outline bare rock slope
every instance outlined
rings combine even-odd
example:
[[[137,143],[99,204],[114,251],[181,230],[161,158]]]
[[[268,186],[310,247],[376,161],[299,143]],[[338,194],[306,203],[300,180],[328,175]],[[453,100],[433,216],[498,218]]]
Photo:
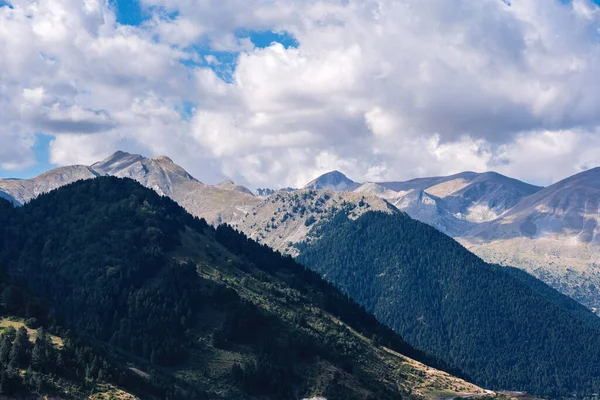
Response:
[[[118,151],[106,159],[89,166],[68,166],[54,169],[34,178],[25,180],[4,179],[0,181],[0,194],[17,204],[23,204],[41,194],[74,182],[85,179],[92,179],[98,176],[107,175],[133,179],[161,194],[172,198],[194,215],[204,218],[211,224],[231,221],[242,217],[263,200],[253,196],[250,191],[242,186],[227,182],[214,186],[204,184],[196,179],[166,156],[147,158],[140,155]]]
[[[239,185],[224,183],[214,186],[204,184],[192,176],[184,169],[165,156],[149,158],[122,152],[118,152],[107,159],[92,165],[92,169],[115,176],[131,178],[161,194],[172,198],[193,215],[204,218],[211,224],[226,222],[239,218],[246,214],[254,205],[259,204],[261,200],[252,195],[249,190]]]
[[[298,252],[297,244],[315,239],[313,228],[333,217],[339,210],[350,210],[350,218],[356,218],[368,211],[379,211],[391,213],[400,212],[383,199],[372,196],[365,196],[359,193],[341,192],[336,192],[329,190],[321,190],[303,189],[291,192],[279,191],[255,207],[244,217],[236,221],[232,221],[232,225],[253,239],[257,241],[284,253],[296,256]]]
[[[32,179],[0,179],[0,192],[3,192],[3,197],[19,205],[26,203],[43,193],[48,192],[62,186],[81,180],[94,178],[102,174],[87,166],[78,165],[55,168]]]

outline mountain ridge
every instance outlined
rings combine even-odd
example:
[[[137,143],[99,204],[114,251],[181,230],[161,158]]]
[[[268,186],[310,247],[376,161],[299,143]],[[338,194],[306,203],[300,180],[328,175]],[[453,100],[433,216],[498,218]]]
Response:
[[[429,224],[460,241],[463,245],[488,261],[521,268],[541,279],[593,309],[600,309],[600,267],[600,259],[597,255],[597,220],[587,208],[570,201],[575,206],[567,219],[549,214],[542,218],[534,207],[548,207],[542,203],[531,204],[528,212],[526,204],[556,189],[556,184],[544,189],[494,172],[478,173],[469,171],[444,177],[418,178],[404,182],[356,183],[338,171],[331,171],[305,185],[325,188],[344,197],[341,201],[358,206],[360,202],[381,210],[388,208],[380,199],[416,219]],[[256,190],[257,196],[243,186],[227,180],[215,186],[205,185],[165,156],[150,158],[120,151],[88,167],[84,166],[61,167],[29,180],[0,180],[0,196],[16,204],[23,204],[41,193],[80,179],[88,179],[107,174],[133,178],[161,194],[170,196],[194,215],[204,218],[212,224],[231,223],[253,238],[273,245],[278,250],[297,255],[296,244],[310,237],[313,221],[325,219],[328,213],[316,212],[296,214],[295,210],[287,210],[288,220],[276,225],[280,229],[266,229],[274,215],[267,215],[266,209],[273,214],[286,205],[272,203],[272,197],[284,192],[295,193],[295,189],[269,190]],[[581,197],[585,197],[586,186],[599,188],[596,167],[580,176]],[[561,230],[563,220],[571,231],[561,235],[535,235],[549,228]],[[520,218],[520,224],[505,223],[509,218]],[[520,208],[524,210],[521,218],[514,213]],[[595,200],[586,204],[596,207]],[[298,224],[299,219],[308,225]],[[568,197],[568,190],[562,191]]]
[[[218,186],[205,185],[190,174],[183,168],[176,164],[168,156],[159,156],[151,158],[146,158],[138,154],[132,154],[119,150],[105,159],[89,166],[69,166],[56,168],[29,180],[0,180],[0,192],[15,199],[17,204],[21,205],[46,192],[77,181],[108,175],[125,178],[131,178],[154,190],[160,194],[171,197],[181,204],[193,214],[205,218],[212,224],[216,224],[242,216],[253,206],[261,201],[242,185]]]

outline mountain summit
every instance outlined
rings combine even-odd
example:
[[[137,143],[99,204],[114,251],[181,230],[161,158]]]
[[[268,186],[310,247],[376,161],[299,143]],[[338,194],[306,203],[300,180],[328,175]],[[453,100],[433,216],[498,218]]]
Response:
[[[322,175],[305,185],[303,189],[312,189],[321,190],[325,189],[335,191],[352,191],[361,186],[360,184],[351,180],[347,176],[340,172],[335,170]]]

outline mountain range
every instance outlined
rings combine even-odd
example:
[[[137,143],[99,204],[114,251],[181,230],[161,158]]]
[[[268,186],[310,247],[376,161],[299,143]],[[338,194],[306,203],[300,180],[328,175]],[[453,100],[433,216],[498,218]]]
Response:
[[[318,275],[289,258],[255,242],[225,224],[215,228],[185,212],[178,204],[130,179],[101,176],[93,180],[78,181],[37,197],[17,209],[4,200],[0,200],[0,395],[16,398],[106,399],[295,399],[325,397],[329,399],[436,399],[461,396],[507,399],[511,396],[492,392],[443,371],[459,372],[438,359],[417,350]]]
[[[521,268],[582,303],[594,311],[600,309],[600,265],[598,229],[600,190],[600,167],[571,176],[546,188],[531,185],[493,172],[481,173],[467,172],[444,177],[422,178],[401,182],[364,183],[352,191],[382,198],[414,218],[428,224],[453,237],[470,250],[487,261]],[[335,186],[328,187],[325,183],[331,180],[326,174],[315,181],[324,183],[323,187],[335,190]],[[346,181],[349,188],[357,185]]]
[[[600,389],[599,318],[581,305],[520,270],[485,263],[448,236],[493,259],[495,244],[511,241],[547,242],[564,238],[592,250],[596,243],[594,213],[598,170],[587,171],[544,189],[493,173],[469,173],[401,182],[355,183],[338,171],[319,177],[300,189],[252,191],[231,181],[207,186],[165,156],[151,158],[120,152],[90,166],[61,167],[29,180],[0,179],[0,195],[18,208],[0,206],[0,262],[11,275],[6,284],[28,283],[26,289],[51,308],[51,316],[90,340],[90,347],[107,360],[107,368],[120,376],[150,376],[164,382],[150,390],[182,391],[184,396],[293,398],[327,393],[327,398],[367,398],[426,397],[486,394],[481,388],[524,390],[550,397],[586,396]],[[574,298],[586,286],[591,298],[596,288],[577,274],[563,277],[544,264],[537,274]],[[303,358],[290,349],[317,340],[327,347],[308,347],[321,362]],[[31,319],[27,307],[8,314],[0,323],[24,324]],[[313,273],[273,250],[291,255],[342,290],[342,294]],[[422,362],[473,380],[479,387],[425,366]],[[337,332],[336,323],[352,335],[331,338],[327,332]],[[365,308],[403,338],[374,321],[361,307]],[[264,343],[252,332],[263,332],[274,344]],[[237,296],[220,294],[222,286],[233,290]],[[102,382],[123,388],[123,380]],[[294,338],[290,347],[280,340],[284,337]],[[79,359],[77,369],[90,369]],[[60,328],[51,332],[62,341]],[[415,368],[406,373],[403,361]],[[591,308],[584,295],[577,299]],[[236,335],[237,330],[247,332],[250,337]]]
[[[213,225],[227,222],[254,239],[275,249],[295,256],[299,254],[297,244],[311,239],[314,226],[326,221],[342,207],[354,207],[353,219],[368,210],[401,211],[444,232],[487,261],[521,268],[594,310],[600,310],[600,256],[596,231],[599,213],[600,169],[586,171],[545,188],[533,185],[492,172],[481,173],[465,172],[449,176],[422,178],[399,182],[357,183],[338,171],[327,173],[310,182],[301,189],[259,189],[254,193],[244,186],[228,181],[215,185],[203,184],[167,157],[148,158],[119,151],[106,159],[90,166],[70,166],[57,168],[30,180],[0,179],[0,196],[20,205],[47,191],[78,180],[107,175],[132,178],[163,195],[171,197],[193,215],[204,218]]]
[[[249,209],[261,202],[246,188],[228,181],[213,186],[204,184],[193,177],[169,158],[165,156],[150,158],[118,151],[106,159],[89,166],[70,166],[54,169],[32,179],[22,180],[0,180],[0,192],[6,198],[19,205],[26,203],[41,194],[61,186],[81,180],[94,178],[100,176],[112,176],[133,179],[162,195],[169,196],[193,214],[201,216],[213,224],[231,220],[248,212]]]

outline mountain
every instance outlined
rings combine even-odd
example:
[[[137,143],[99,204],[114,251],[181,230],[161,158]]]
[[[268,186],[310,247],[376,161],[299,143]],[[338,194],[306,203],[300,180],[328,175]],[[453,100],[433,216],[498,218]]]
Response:
[[[43,193],[53,189],[79,180],[90,179],[100,176],[112,176],[133,179],[162,195],[170,197],[194,216],[203,218],[213,225],[228,223],[233,225],[255,239],[272,246],[277,250],[294,253],[296,248],[289,245],[305,241],[314,222],[323,220],[342,207],[355,207],[359,214],[368,209],[390,210],[389,204],[375,196],[342,192],[332,193],[343,187],[350,189],[360,186],[336,171],[324,175],[307,185],[322,188],[328,185],[335,188],[320,196],[319,204],[313,204],[309,198],[315,197],[314,190],[305,189],[296,194],[296,189],[286,188],[276,191],[269,189],[259,190],[256,197],[248,188],[228,180],[213,186],[202,183],[166,156],[147,158],[140,155],[119,151],[107,158],[88,167],[80,166],[61,167],[29,180],[0,180],[0,196],[21,205]],[[30,188],[24,198],[21,194],[20,187]],[[283,217],[279,224],[274,222],[279,214]],[[64,178],[59,180],[54,177]]]
[[[378,184],[385,188],[399,193],[396,200],[391,202],[412,217],[429,224],[452,236],[462,236],[474,229],[477,224],[493,220],[512,208],[522,199],[538,192],[542,188],[501,175],[495,172],[477,173],[471,171],[444,177],[421,178],[403,182],[385,182]]]
[[[333,191],[351,191],[355,189],[361,185],[353,181],[348,178],[342,173],[338,171],[332,171],[324,174],[305,185],[303,189],[313,189],[320,190],[325,189]]]
[[[184,169],[165,156],[146,158],[140,155],[118,151],[107,158],[90,166],[69,166],[57,168],[32,179],[22,180],[0,179],[0,196],[21,205],[42,194],[73,182],[107,175],[133,179],[163,195],[171,197],[195,216],[204,218],[212,224],[231,221],[244,215],[254,206],[260,203],[261,199],[257,198],[246,188],[229,181],[213,186],[204,184],[193,177]]]
[[[102,177],[90,180],[79,181],[43,195],[16,209],[0,200],[0,263],[14,281],[23,282],[59,321],[95,344],[127,379],[117,380],[124,385],[142,377],[142,398],[203,399],[286,399],[322,396],[328,399],[378,399],[498,396],[432,367],[448,365],[415,349],[315,273],[224,225],[216,229],[191,215],[169,198],[163,197],[130,179]],[[80,352],[72,356],[86,366],[86,381],[104,385],[108,377],[99,371],[99,359]],[[2,293],[3,305],[12,297]],[[16,369],[20,377],[31,372]]]
[[[415,219],[426,223],[449,235],[459,235],[473,227],[472,223],[456,216],[449,211],[443,199],[441,199],[425,191],[418,189],[412,189],[395,199],[389,200],[391,204]]]
[[[600,209],[600,168],[596,168],[578,174],[563,180],[540,191],[533,195],[523,199],[494,223],[497,227],[491,229],[491,225],[484,225],[473,234],[484,239],[489,237],[498,238],[523,237],[534,238],[575,235],[577,241],[586,244],[592,244],[600,242],[597,237],[598,213]]]
[[[313,240],[312,233],[314,228],[334,217],[341,210],[347,210],[349,218],[356,218],[369,211],[380,211],[395,213],[400,212],[383,199],[373,196],[367,196],[360,193],[344,192],[338,192],[327,190],[302,189],[291,192],[281,191],[277,192],[255,207],[241,219],[235,220],[230,224],[251,238],[274,249],[293,256],[298,254],[296,244]]]
[[[569,396],[582,397],[598,392],[600,381],[600,319],[580,305],[540,282],[517,271],[484,262],[452,239],[432,227],[398,213],[391,214],[371,212],[352,220],[342,213],[319,228],[318,239],[300,248],[298,261],[320,273],[411,343],[442,358],[466,372],[478,384],[493,388],[521,390],[553,398]]]
[[[454,215],[458,216],[470,222],[480,223],[493,220],[504,214],[523,199],[540,191],[542,188],[492,172],[487,172],[477,176],[467,184],[455,190],[448,188],[450,181],[428,188],[426,192],[443,198],[447,209]]]
[[[360,186],[335,170],[316,179],[306,186],[337,193],[344,197],[339,202],[366,209],[364,203],[376,210],[389,210],[391,205],[457,239],[465,246],[488,261],[522,268],[594,310],[600,310],[600,275],[594,220],[588,215],[595,198],[584,191],[600,189],[593,171],[562,189],[555,185],[544,189],[491,172],[483,173],[466,172],[446,177],[421,178],[403,182],[366,183]],[[271,200],[275,193],[294,192],[290,189],[257,191],[257,197],[243,186],[227,181],[214,186],[203,184],[166,156],[151,158],[119,151],[106,159],[90,166],[70,166],[57,168],[30,180],[0,179],[0,197],[20,205],[52,189],[80,180],[106,175],[132,178],[163,195],[171,197],[192,214],[205,219],[211,224],[230,223],[253,238],[289,254],[298,255],[295,243],[311,240],[314,221],[322,222],[334,215],[302,198],[303,207],[289,208],[281,202],[292,197],[280,196]],[[558,201],[576,187],[578,196],[592,199],[571,207],[566,218],[543,213],[547,217],[540,217],[540,210]],[[535,226],[536,234],[528,233],[527,215],[531,215],[542,227]],[[275,222],[282,209],[286,221]],[[549,229],[559,229],[551,235],[544,233]],[[332,210],[341,205],[328,202]],[[316,211],[306,213],[306,206]],[[583,225],[583,214],[588,222]]]
[[[357,188],[353,190],[353,192],[362,194],[364,195],[380,197],[380,198],[393,200],[398,198],[405,193],[399,193],[395,191],[389,189],[379,184],[372,182],[368,182],[363,184]]]
[[[600,298],[598,290],[600,286],[600,252],[600,242],[598,226],[600,207],[600,168],[595,168],[570,177],[524,198],[508,211],[496,220],[481,225],[459,239],[466,247],[488,260],[505,264],[517,265],[539,277],[593,309],[600,308]]]
[[[93,164],[91,168],[97,171],[101,171],[105,175],[115,175],[121,171],[125,170],[129,167],[136,163],[144,161],[144,157],[140,155],[136,154],[131,154],[126,152],[120,151],[115,152],[115,153],[103,160]]]
[[[86,398],[93,399],[115,398],[129,400],[170,396],[169,389],[157,382],[150,382],[124,365],[118,363],[106,355],[102,349],[61,326],[44,307],[41,301],[30,294],[26,288],[17,284],[3,270],[0,274],[0,292],[2,296],[0,307],[0,398],[35,399],[39,398],[78,399]]]
[[[262,198],[265,198],[270,196],[276,192],[276,190],[268,188],[259,188],[255,190],[255,195]]]
[[[249,189],[242,185],[236,184],[232,181],[230,180],[226,180],[214,186],[217,188],[233,191],[237,191],[243,193],[253,196],[255,195]]]
[[[521,268],[595,311],[600,312],[600,265],[598,232],[597,228],[599,207],[600,179],[600,169],[596,168],[581,173],[545,188],[535,186],[491,172],[480,174],[468,172],[446,177],[423,178],[404,182],[386,182],[379,185],[389,190],[400,191],[396,199],[389,192],[382,196],[391,203],[414,218],[429,224],[454,237],[467,248],[487,261]]]
[[[274,194],[279,191],[287,192],[291,192],[298,189],[296,189],[288,187],[286,188],[278,189],[278,190],[267,188],[262,188],[256,189],[255,194],[257,196],[262,198],[266,198]]]
[[[443,232],[455,237],[464,236],[479,224],[496,219],[517,204],[520,200],[537,192],[542,188],[492,172],[480,173],[468,172],[442,177],[420,178],[402,182],[389,182],[357,184],[338,171],[334,171],[320,177],[306,185],[305,188],[352,192],[383,198],[412,217],[435,227]]]
[[[168,196],[177,202],[193,215],[206,219],[211,225],[226,222],[246,214],[254,205],[259,204],[261,200],[253,196],[249,190],[240,185],[236,185],[227,181],[215,186],[206,185],[197,180],[181,167],[173,162],[169,157],[163,156],[152,158],[146,158],[121,152],[116,153],[102,162],[94,164],[92,168],[113,176],[131,178],[162,195]]]
[[[15,205],[21,204],[16,200],[16,199],[7,193],[3,192],[5,191],[0,190],[0,199],[2,199],[6,200]]]
[[[3,197],[17,204],[21,205],[44,193],[73,182],[84,179],[91,179],[101,175],[103,172],[98,172],[87,166],[75,165],[73,166],[61,167],[42,174],[32,179],[23,180],[17,179],[0,179],[0,192],[4,193]]]
[[[149,381],[109,355],[100,347],[62,325],[53,312],[42,299],[34,295],[21,279],[9,276],[3,267],[0,272],[0,398],[35,399],[39,398],[78,399],[85,398],[94,399],[115,398],[131,400],[141,398],[167,397],[172,395],[162,381]],[[14,235],[21,231],[14,224],[15,211],[11,203],[0,200],[0,257],[3,261],[7,260],[9,243],[14,243]]]
[[[380,185],[391,190],[398,192],[412,190],[424,190],[451,182],[446,186],[452,187],[456,190],[466,185],[479,175],[478,173],[468,171],[449,176],[432,177],[418,178],[406,181],[390,182],[381,182]]]

